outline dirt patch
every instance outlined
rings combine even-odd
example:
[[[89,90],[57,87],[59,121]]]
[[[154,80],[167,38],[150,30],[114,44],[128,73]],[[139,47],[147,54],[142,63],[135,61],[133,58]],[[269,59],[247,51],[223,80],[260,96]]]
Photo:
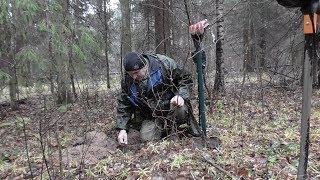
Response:
[[[109,137],[103,132],[92,131],[87,133],[82,137],[77,138],[76,142],[72,142],[73,146],[65,148],[61,152],[62,158],[62,162],[65,166],[70,167],[77,167],[80,165],[92,165],[96,164],[100,160],[115,153],[116,149],[117,149],[117,145],[116,141]],[[55,154],[55,165],[59,165],[59,153],[58,150]]]

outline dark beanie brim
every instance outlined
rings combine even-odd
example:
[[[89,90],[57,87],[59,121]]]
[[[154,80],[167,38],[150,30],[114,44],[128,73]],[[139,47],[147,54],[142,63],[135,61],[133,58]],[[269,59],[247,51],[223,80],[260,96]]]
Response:
[[[146,61],[143,56],[138,54],[139,53],[133,52],[131,52],[129,53],[125,56],[123,64],[124,64],[124,69],[127,71],[133,71],[138,70],[144,67],[146,63]]]

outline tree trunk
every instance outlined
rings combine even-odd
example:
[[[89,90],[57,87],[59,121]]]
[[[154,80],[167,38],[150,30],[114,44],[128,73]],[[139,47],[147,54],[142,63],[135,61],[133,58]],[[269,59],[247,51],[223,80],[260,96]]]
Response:
[[[163,14],[163,5],[162,0],[154,0],[155,8],[155,49],[156,53],[161,54],[165,54],[165,48],[163,40],[165,39],[164,35]]]
[[[25,45],[25,36],[21,34],[17,35],[17,33],[15,32],[12,33],[16,34],[14,37],[12,37],[13,48],[11,48],[10,57],[11,55],[12,63],[12,76],[13,74],[12,82],[10,82],[10,89],[13,88],[13,94],[16,94],[15,97],[17,101],[19,98],[18,84],[17,69],[18,67],[16,61],[16,55]],[[25,65],[24,63],[24,65],[26,69],[25,76],[26,84],[24,85],[28,86],[28,79],[30,74],[27,73],[30,68],[30,62],[28,59]],[[17,13],[13,11],[13,15],[16,16],[18,16],[18,14],[15,14]],[[23,68],[22,66],[21,68]],[[11,84],[12,83],[14,84]]]
[[[104,23],[104,34],[105,50],[105,59],[106,63],[107,77],[107,86],[110,90],[110,69],[108,55],[108,27],[107,10],[107,4],[106,0],[103,0],[103,11],[104,17],[103,15]]]
[[[169,56],[171,56],[171,51],[170,53],[171,45],[171,41],[170,34],[171,36],[171,31],[170,26],[171,28],[171,23],[169,18],[170,10],[171,0],[163,0],[164,7],[163,11],[163,15],[164,33],[164,42],[165,54]]]
[[[222,44],[223,46],[223,41],[224,33],[223,24],[224,20],[223,15],[223,10],[224,0],[216,0],[216,9],[218,21],[217,22],[217,34],[216,53],[216,74],[214,84],[214,91],[219,92],[225,91],[224,90],[224,66],[223,49]]]
[[[8,60],[9,58],[11,62],[9,73],[11,78],[10,77],[9,86],[10,102],[11,102],[10,105],[13,110],[19,109],[18,108],[18,103],[17,105],[18,96],[17,98],[18,92],[18,84],[16,72],[16,67],[14,58],[12,52],[9,52]]]
[[[124,58],[126,54],[132,51],[131,32],[131,13],[130,7],[131,1],[129,0],[120,0],[121,11],[122,15],[122,19],[121,34],[121,57]],[[121,65],[122,67],[122,64]]]
[[[75,21],[74,26],[73,28],[69,27],[72,26],[68,24],[68,26],[71,31],[71,33],[69,37],[68,36],[69,41],[68,48],[69,50],[68,55],[69,61],[69,65],[68,69],[70,80],[73,96],[76,100],[78,96],[75,87],[75,75],[74,60],[75,60],[73,55],[72,44],[76,43],[80,44],[76,41],[75,37],[80,33],[79,30],[81,28],[84,15],[85,11],[85,2],[82,0],[75,0],[73,10],[74,8],[74,19]],[[69,15],[69,10],[68,13]]]
[[[69,63],[68,70],[71,84],[72,90],[73,95],[75,99],[77,99],[77,95],[75,85],[74,75],[75,71],[73,64],[73,55],[71,43],[73,42],[73,38],[71,36],[70,41],[72,42],[70,42],[68,55],[69,59]],[[71,33],[75,35],[75,31],[74,33],[73,29]]]
[[[63,54],[63,52],[60,52],[58,57],[57,66],[59,70],[59,74],[57,74],[57,83],[58,87],[57,98],[57,103],[60,104],[64,104],[72,102],[71,96],[70,93],[70,79],[68,69],[69,71],[69,66],[67,58],[68,58],[66,54]],[[66,0],[60,0],[60,4],[63,8],[62,13],[62,18],[63,18],[62,22],[65,26],[66,27],[70,27],[68,17],[69,19],[69,0],[65,1]],[[65,31],[64,30],[61,34],[61,39],[68,38]],[[68,41],[64,41],[67,42],[68,44]]]
[[[264,70],[265,70],[266,66],[266,39],[265,40],[266,36],[266,29],[264,27],[261,29],[260,36],[259,49],[260,47],[259,59],[258,68],[260,68]]]
[[[11,23],[8,18],[2,22],[0,30],[3,31],[0,35],[0,41],[1,39],[0,47],[0,51],[1,59],[3,59],[8,62],[9,62],[8,67],[8,74],[10,75],[9,84],[10,104],[12,109],[16,109],[18,108],[17,99],[18,89],[18,85],[16,73],[16,68],[14,58],[14,52],[12,48],[13,32],[11,27]],[[6,2],[8,3],[4,5],[8,6],[4,8],[7,11],[5,15],[8,16],[12,11],[10,13],[10,2]]]
[[[170,6],[170,1],[164,0],[156,0],[154,1],[155,7],[155,43],[156,47],[155,49],[156,53],[170,55],[170,31],[169,16],[168,16],[170,12],[169,10]]]
[[[86,11],[85,8],[85,4],[84,0],[74,0],[74,2],[75,6],[73,7],[74,11],[75,21],[76,19],[75,23],[76,27],[80,27],[78,26],[82,25],[82,21],[84,20],[82,20],[84,16],[84,12]]]
[[[251,6],[251,0],[249,0],[246,8],[245,9],[246,16],[244,20],[243,34],[244,44],[244,70],[248,72],[253,72],[254,70],[255,62],[254,53],[254,47],[253,30],[253,26]]]
[[[48,11],[45,11],[45,16],[46,22],[45,20],[46,26],[47,30],[48,28],[47,34],[48,52],[48,58],[50,63],[49,64],[49,77],[48,77],[50,85],[50,91],[53,96],[56,97],[55,94],[54,76],[55,74],[55,60],[53,55],[52,46],[52,39],[51,28],[51,24],[49,15]],[[45,5],[46,9],[49,9],[48,2],[48,0],[45,0]]]
[[[151,28],[151,22],[152,12],[150,6],[151,2],[150,1],[152,0],[145,0],[144,11],[144,15],[146,26],[146,49],[147,51],[151,51],[151,36],[152,38],[151,31],[152,33]]]

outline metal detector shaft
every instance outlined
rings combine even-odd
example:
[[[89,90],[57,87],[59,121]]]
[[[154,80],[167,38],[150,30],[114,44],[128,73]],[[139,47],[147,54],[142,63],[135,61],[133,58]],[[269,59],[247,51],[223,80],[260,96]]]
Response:
[[[204,82],[203,61],[205,57],[203,57],[203,51],[201,48],[201,44],[204,31],[205,28],[209,25],[206,19],[202,21],[197,23],[190,26],[189,30],[192,36],[195,48],[196,49],[194,53],[194,60],[196,64],[197,70],[198,88],[199,108],[199,122],[201,126],[203,135],[206,136],[206,126],[205,105],[205,96],[204,91],[205,93]]]
[[[206,124],[205,107],[205,96],[204,91],[205,93],[204,86],[204,82],[203,73],[204,75],[202,64],[203,64],[202,60],[203,60],[201,49],[200,47],[196,49],[195,53],[196,65],[197,69],[198,89],[199,107],[199,118],[200,124],[202,128],[203,133],[206,137]]]

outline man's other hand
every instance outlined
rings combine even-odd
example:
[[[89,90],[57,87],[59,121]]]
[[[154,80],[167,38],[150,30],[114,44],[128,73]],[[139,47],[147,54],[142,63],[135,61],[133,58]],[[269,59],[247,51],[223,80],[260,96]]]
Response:
[[[175,96],[171,99],[170,103],[175,106],[182,107],[184,104],[184,100],[181,96],[177,95]]]
[[[118,135],[118,142],[121,144],[128,144],[127,141],[127,134],[126,130],[121,130]]]

